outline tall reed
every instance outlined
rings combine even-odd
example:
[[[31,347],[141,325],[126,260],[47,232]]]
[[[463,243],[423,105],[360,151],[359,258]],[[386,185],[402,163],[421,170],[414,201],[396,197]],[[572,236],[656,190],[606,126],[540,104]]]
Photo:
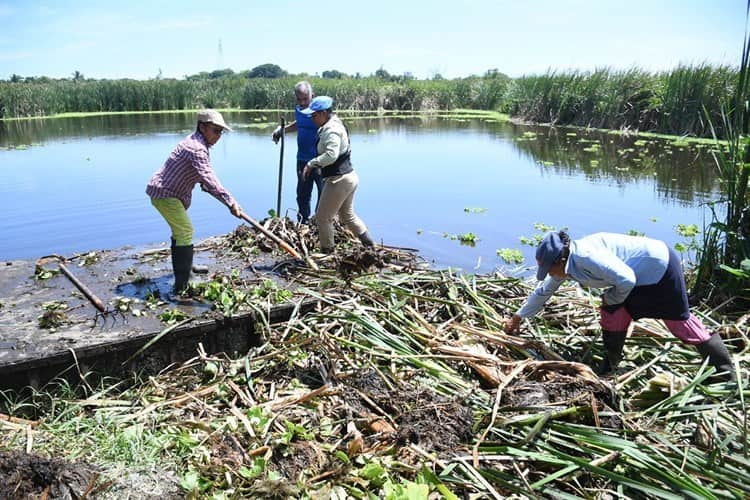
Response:
[[[707,121],[716,139],[723,135],[728,142],[728,152],[723,152],[720,147],[715,155],[722,186],[722,198],[711,205],[711,221],[704,231],[704,242],[700,253],[694,289],[699,297],[710,296],[715,285],[724,290],[719,299],[727,295],[742,300],[746,304],[750,302],[750,192],[748,188],[750,169],[750,143],[748,139],[750,114],[748,99],[750,87],[750,38],[746,31],[737,83],[728,102],[722,102],[720,120],[715,120],[705,111]],[[750,0],[748,0],[748,12],[750,20]]]
[[[505,96],[506,105],[511,115],[534,122],[612,129],[624,129],[706,137],[711,137],[711,129],[703,118],[703,109],[707,110],[709,118],[715,123],[719,122],[722,99],[737,86],[738,71],[726,66],[715,67],[704,64],[695,66],[680,66],[670,71],[654,73],[635,68],[617,71],[603,67],[592,72],[573,71],[563,72],[549,71],[543,75],[523,76],[512,81]],[[717,133],[721,137],[724,129],[718,128]]]
[[[202,108],[287,109],[294,103],[293,88],[299,77],[272,79],[258,78],[248,79],[235,74],[224,78],[176,80],[72,80],[17,82],[0,82],[0,118],[44,116],[72,112],[105,112],[174,110]],[[377,78],[337,79],[312,78],[311,82],[318,95],[332,95],[341,109],[362,110],[402,110],[417,111],[461,108],[482,109],[498,109],[501,105],[508,78],[497,77],[475,77],[452,80],[414,80],[392,81]]]

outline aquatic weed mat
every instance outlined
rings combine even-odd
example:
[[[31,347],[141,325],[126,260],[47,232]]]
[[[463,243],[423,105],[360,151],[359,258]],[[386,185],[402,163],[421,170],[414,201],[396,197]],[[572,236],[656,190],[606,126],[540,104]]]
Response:
[[[529,283],[501,276],[466,276],[444,271],[388,265],[344,275],[333,264],[346,256],[346,248],[337,254],[320,259],[322,269],[290,268],[291,277],[301,284],[298,294],[320,304],[311,314],[295,314],[285,323],[264,326],[262,345],[237,358],[200,352],[187,363],[122,390],[115,385],[81,389],[75,397],[56,398],[56,409],[28,401],[14,401],[19,411],[36,411],[34,448],[54,453],[68,448],[90,463],[139,467],[158,462],[178,476],[183,493],[199,496],[305,498],[335,495],[339,498],[428,496],[527,497],[744,497],[749,494],[746,408],[747,330],[742,321],[710,324],[730,341],[740,372],[740,384],[705,384],[708,373],[694,350],[675,342],[658,322],[639,322],[627,341],[623,368],[612,378],[600,380],[582,360],[596,364],[601,358],[595,300],[573,287],[561,290],[538,321],[527,322],[519,337],[502,333],[503,322],[531,290]],[[72,446],[73,442],[86,441],[104,429],[140,452],[123,457],[105,445]],[[24,448],[25,432],[4,433],[3,447]],[[63,431],[60,423],[74,420],[77,432]]]

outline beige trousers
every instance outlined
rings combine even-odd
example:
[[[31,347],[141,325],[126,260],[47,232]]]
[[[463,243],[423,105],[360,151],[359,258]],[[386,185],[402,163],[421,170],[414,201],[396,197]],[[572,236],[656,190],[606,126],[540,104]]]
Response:
[[[353,206],[355,192],[358,186],[359,178],[354,170],[347,174],[325,178],[322,192],[316,212],[321,248],[326,250],[334,248],[334,233],[333,220],[338,214],[339,222],[347,227],[357,236],[368,230],[361,219],[355,214]]]

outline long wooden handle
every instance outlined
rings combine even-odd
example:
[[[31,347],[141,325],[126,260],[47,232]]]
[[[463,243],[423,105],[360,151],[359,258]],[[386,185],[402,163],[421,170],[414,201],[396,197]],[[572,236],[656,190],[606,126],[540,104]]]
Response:
[[[268,230],[256,221],[244,213],[241,213],[240,217],[273,241],[286,252],[296,259],[303,260],[302,256],[286,242]]]
[[[58,263],[60,269],[63,273],[100,312],[105,313],[106,309],[103,303],[90,289],[74,276],[62,262]]]
[[[283,165],[285,130],[285,119],[282,117],[280,121],[281,134],[280,141],[281,141],[280,150],[279,166],[278,183],[277,202],[276,217],[281,217],[281,201],[282,191],[283,169]]]
[[[37,272],[44,269],[44,264],[51,260],[56,261],[60,270],[101,313],[106,313],[107,311],[105,306],[101,299],[94,294],[90,289],[74,276],[64,264],[65,258],[56,254],[53,254],[41,257],[36,261]]]

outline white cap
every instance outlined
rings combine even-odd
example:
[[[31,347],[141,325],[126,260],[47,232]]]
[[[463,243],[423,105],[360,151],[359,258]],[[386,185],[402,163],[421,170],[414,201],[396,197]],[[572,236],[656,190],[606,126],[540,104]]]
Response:
[[[221,127],[226,130],[231,132],[232,130],[225,122],[222,116],[218,111],[211,109],[206,109],[198,112],[197,118],[199,122],[207,122]]]

